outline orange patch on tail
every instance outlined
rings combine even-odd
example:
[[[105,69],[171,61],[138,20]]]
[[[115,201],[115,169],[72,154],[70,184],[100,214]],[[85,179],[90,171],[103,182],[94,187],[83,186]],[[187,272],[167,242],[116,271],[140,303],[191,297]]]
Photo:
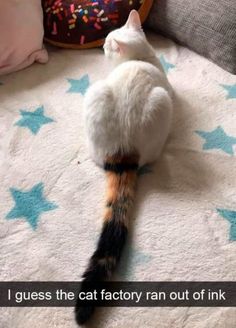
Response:
[[[107,188],[106,201],[107,205],[104,216],[104,221],[107,222],[114,219],[122,223],[127,226],[127,220],[128,212],[131,207],[133,203],[135,187],[137,178],[137,169],[130,169],[130,164],[138,164],[138,158],[136,155],[128,156],[123,156],[116,154],[115,156],[111,156],[107,158],[106,163],[113,165],[117,165],[121,164],[128,167],[124,171],[120,172],[115,172],[111,170],[106,170],[107,182]]]

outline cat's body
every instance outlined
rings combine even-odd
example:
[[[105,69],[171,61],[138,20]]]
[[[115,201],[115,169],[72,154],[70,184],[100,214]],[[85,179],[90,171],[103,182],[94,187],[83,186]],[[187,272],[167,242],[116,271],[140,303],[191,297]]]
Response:
[[[100,81],[93,85],[86,95],[85,102],[85,115],[88,139],[90,151],[93,158],[97,164],[103,165],[106,156],[114,154],[121,150],[126,154],[131,153],[136,150],[140,156],[139,161],[139,166],[155,161],[159,155],[169,132],[171,119],[172,106],[171,99],[169,95],[169,85],[164,74],[160,70],[149,63],[143,61],[133,60],[122,63],[113,70],[106,80]]]
[[[103,228],[99,239],[97,248],[90,260],[88,267],[83,276],[82,290],[87,291],[86,283],[92,283],[96,285],[110,277],[118,264],[127,235],[130,210],[132,208],[138,168],[143,165],[155,161],[160,154],[170,130],[172,113],[172,90],[159,61],[153,49],[148,43],[142,30],[137,11],[132,11],[125,26],[118,30],[111,32],[106,39],[104,47],[106,56],[116,60],[118,64],[105,80],[100,81],[91,86],[85,96],[84,109],[85,124],[91,156],[98,165],[103,166],[107,174],[108,188]],[[88,306],[80,307],[77,303],[76,310],[76,319],[79,324],[85,323],[94,311],[94,306]]]

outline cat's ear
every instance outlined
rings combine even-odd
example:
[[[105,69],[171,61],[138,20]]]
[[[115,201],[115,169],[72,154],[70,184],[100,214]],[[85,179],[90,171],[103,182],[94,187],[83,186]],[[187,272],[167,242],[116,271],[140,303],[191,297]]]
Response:
[[[129,15],[128,19],[125,25],[125,27],[130,28],[136,29],[140,29],[142,28],[140,19],[139,14],[136,10],[132,10]]]

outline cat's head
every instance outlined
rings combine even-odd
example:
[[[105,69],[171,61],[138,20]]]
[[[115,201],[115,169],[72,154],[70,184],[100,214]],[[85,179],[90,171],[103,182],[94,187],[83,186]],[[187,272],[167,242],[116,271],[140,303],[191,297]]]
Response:
[[[128,19],[125,25],[120,28],[113,31],[109,33],[105,40],[104,47],[105,56],[112,59],[116,60],[121,61],[129,59],[138,59],[145,54],[145,49],[148,44],[144,33],[142,29],[140,18],[138,13],[136,10],[132,10],[129,15]]]

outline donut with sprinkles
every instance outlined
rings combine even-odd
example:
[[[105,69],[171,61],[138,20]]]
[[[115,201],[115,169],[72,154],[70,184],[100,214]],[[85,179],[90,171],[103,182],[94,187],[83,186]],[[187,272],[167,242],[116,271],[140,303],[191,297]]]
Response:
[[[102,45],[105,37],[111,31],[123,25],[127,19],[130,11],[134,9],[138,10],[143,24],[147,16],[151,7],[153,0],[70,0],[43,0],[44,22],[45,40],[54,45],[67,48],[72,48],[77,49],[97,47]]]

